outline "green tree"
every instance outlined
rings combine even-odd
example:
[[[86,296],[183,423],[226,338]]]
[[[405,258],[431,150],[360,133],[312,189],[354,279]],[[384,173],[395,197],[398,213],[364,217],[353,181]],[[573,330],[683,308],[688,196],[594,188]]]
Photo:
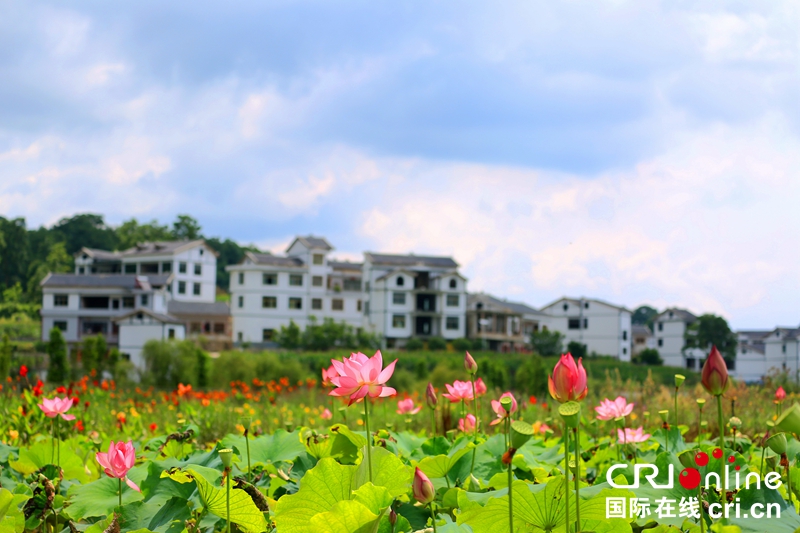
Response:
[[[168,226],[159,224],[155,219],[147,223],[140,224],[135,217],[122,223],[116,230],[119,249],[125,250],[133,247],[140,243],[146,242],[165,241],[172,240],[174,237]]]
[[[727,361],[735,359],[738,342],[737,338],[724,318],[713,314],[703,314],[696,321],[687,326],[684,336],[685,341],[684,350],[695,348],[708,352],[712,345],[716,347]]]
[[[576,358],[586,358],[587,354],[587,346],[584,344],[577,341],[570,341],[567,346],[567,351],[572,354]]]
[[[66,253],[70,256],[78,251],[83,247],[96,248],[106,250],[115,250],[117,246],[117,235],[114,229],[106,225],[103,215],[91,214],[79,214],[69,218],[62,218],[51,230],[58,241],[64,242]]]
[[[0,287],[10,287],[18,283],[24,285],[27,280],[28,265],[31,259],[30,255],[28,233],[24,218],[6,219],[0,216]]]
[[[302,333],[298,325],[291,319],[288,326],[281,326],[280,330],[275,333],[274,341],[283,348],[291,350],[295,350],[300,348],[302,344]]]
[[[49,364],[47,376],[48,382],[55,383],[63,383],[68,379],[69,373],[67,354],[67,345],[60,329],[52,328],[49,334],[49,341],[47,345],[47,351],[49,358]]]
[[[4,382],[9,375],[11,366],[13,349],[12,348],[8,334],[3,334],[2,344],[0,344],[0,381]]]
[[[260,252],[260,250],[253,246],[241,246],[237,243],[229,239],[223,240],[219,238],[207,238],[206,241],[208,245],[218,253],[217,262],[217,286],[225,290],[229,289],[230,274],[225,268],[229,265],[234,265],[240,263],[247,251]]]
[[[541,358],[534,354],[519,367],[514,377],[514,385],[516,390],[523,392],[527,394],[541,395],[547,393],[547,379],[548,373]]]
[[[659,352],[653,348],[649,348],[642,350],[639,354],[635,356],[633,362],[637,364],[649,365],[654,366],[659,366],[663,365],[663,360],[660,356]]]
[[[536,331],[531,334],[531,345],[535,352],[542,356],[552,356],[561,355],[563,348],[563,334],[554,330],[548,330],[544,330]]]
[[[28,301],[37,303],[41,301],[42,296],[40,284],[48,273],[69,273],[72,269],[72,261],[66,250],[66,245],[62,242],[56,242],[50,248],[50,250],[44,262],[35,263],[30,266],[32,270],[29,276],[27,289]]]
[[[201,227],[197,220],[190,216],[185,214],[177,215],[177,220],[173,223],[172,234],[174,239],[181,240],[192,240],[201,238]]]
[[[654,319],[658,312],[655,308],[647,305],[642,305],[637,308],[632,315],[631,320],[632,324],[648,326],[652,329],[652,324]]]

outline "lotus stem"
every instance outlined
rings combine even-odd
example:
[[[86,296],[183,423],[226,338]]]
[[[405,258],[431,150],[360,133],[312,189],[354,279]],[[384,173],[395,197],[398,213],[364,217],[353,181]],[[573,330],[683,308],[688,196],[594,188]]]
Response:
[[[508,481],[508,496],[509,518],[509,531],[513,533],[514,529],[513,524],[513,519],[512,486],[513,478],[512,465],[513,461],[509,461],[507,469]]]
[[[699,507],[700,521],[699,519],[700,525],[701,533],[705,533],[705,524],[703,514],[702,490],[702,484],[703,483],[699,484],[697,489],[698,491],[698,501]]]
[[[718,446],[722,450],[723,458],[720,462],[720,488],[722,491],[723,496],[724,494],[724,485],[723,478],[725,473],[724,460],[724,427],[722,405],[721,395],[717,395],[716,398],[717,402],[719,431]]]
[[[474,372],[471,376],[471,380],[473,397],[473,408],[475,419],[474,429],[473,434],[473,444],[477,447],[478,427],[478,399],[476,394],[475,381],[475,377]],[[476,447],[474,447],[472,454],[470,470],[470,476],[472,477],[475,462],[476,454]],[[466,425],[466,419],[465,421],[465,427]]]
[[[675,386],[674,403],[674,417],[675,427],[677,428],[679,424],[678,403],[678,394],[679,388]]]
[[[371,455],[371,435],[369,423],[369,397],[367,396],[364,401],[364,413],[365,427],[367,435],[367,444],[366,442],[369,481],[372,482],[373,480],[372,466]]]
[[[567,533],[569,533],[570,514],[569,495],[570,491],[569,486],[569,428],[565,420],[564,431],[564,441],[565,445],[564,458],[565,486],[566,516],[566,525]]]
[[[760,466],[760,470],[759,472],[762,477],[764,476],[764,466],[765,454],[767,446],[764,444],[762,448],[761,461]]]
[[[579,444],[580,434],[579,430],[580,426],[580,421],[578,424],[573,430],[575,439],[575,459],[576,469],[574,473],[574,482],[576,494],[576,527],[575,532],[578,533],[580,530],[580,503],[579,494],[580,472],[580,442]]]
[[[119,482],[118,490],[118,494],[120,511],[121,513],[122,505],[122,478],[118,478],[118,484]]]
[[[226,507],[227,529],[227,533],[231,533],[231,523],[230,500],[230,483],[231,473],[229,469],[225,469],[227,470],[226,475]]]
[[[436,518],[435,511],[434,502],[430,503],[431,516],[433,528],[434,533],[436,533],[437,529],[436,522]]]
[[[246,428],[244,434],[246,442],[247,462],[248,472],[247,476],[248,482],[252,482],[251,458],[250,457],[249,433],[249,428]]]

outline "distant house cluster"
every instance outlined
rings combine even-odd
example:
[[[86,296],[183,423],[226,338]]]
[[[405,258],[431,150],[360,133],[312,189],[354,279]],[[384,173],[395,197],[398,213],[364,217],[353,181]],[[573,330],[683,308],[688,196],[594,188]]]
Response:
[[[452,257],[364,252],[362,262],[341,261],[333,256],[334,248],[324,237],[300,236],[294,239],[283,255],[248,252],[240,263],[226,267],[230,274],[229,303],[216,300],[217,253],[202,240],[145,243],[120,252],[84,248],[76,254],[74,274],[51,274],[43,280],[42,331],[45,338],[53,327],[62,330],[67,342],[78,343],[87,335],[101,334],[136,364],[142,366],[141,351],[149,339],[181,339],[202,337],[212,351],[243,345],[275,347],[275,333],[292,321],[302,328],[328,318],[380,336],[386,348],[403,348],[411,338],[478,339],[490,351],[529,351],[532,333],[548,330],[561,332],[566,344],[573,341],[585,345],[587,352],[612,356],[627,362],[647,348],[657,349],[665,365],[699,370],[706,353],[684,347],[685,328],[698,318],[684,309],[668,308],[653,319],[653,329],[632,323],[632,310],[593,298],[561,298],[540,308],[482,293],[469,293],[458,263]],[[796,372],[800,366],[800,329],[780,328],[770,331],[739,331],[739,349],[733,373],[745,380],[758,380],[774,368]]]

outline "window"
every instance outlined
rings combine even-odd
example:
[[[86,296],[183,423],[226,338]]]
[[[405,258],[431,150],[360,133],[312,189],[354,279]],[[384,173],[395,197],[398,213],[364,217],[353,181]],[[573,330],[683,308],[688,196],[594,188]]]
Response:
[[[357,300],[357,311],[360,312],[362,311],[362,302],[361,300]]]
[[[579,329],[580,329],[580,319],[578,318],[570,318],[568,321],[568,329],[572,330]]]
[[[277,274],[271,273],[265,273],[263,274],[262,275],[262,284],[265,285],[277,285]]]
[[[80,274],[84,274],[85,272],[85,268],[81,266],[81,267],[78,268],[78,273]]]
[[[289,309],[298,310],[302,309],[302,298],[299,298],[295,297],[293,298],[289,298],[289,300],[288,304]]]
[[[322,310],[322,299],[320,298],[313,298],[311,302],[311,306],[312,310]]]
[[[782,353],[786,353],[786,344],[783,344],[782,347]]]
[[[172,271],[172,263],[170,262],[163,262],[162,265],[162,273],[168,273]]]
[[[450,289],[456,289],[457,287],[457,283],[456,279],[452,279],[449,281],[449,285]]]
[[[125,264],[124,268],[124,272],[127,274],[135,274],[136,272],[136,264]]]
[[[193,283],[193,294],[198,296],[201,295],[201,284],[199,283]]]
[[[263,329],[262,332],[262,341],[264,342],[271,341],[273,337],[274,331],[273,329]]]
[[[114,299],[113,301],[112,299],[112,308],[115,309],[119,309],[120,305],[120,301],[118,299]]]
[[[449,330],[458,330],[459,328],[459,317],[455,316],[450,316],[446,317],[446,329]]]
[[[54,295],[54,306],[59,307],[64,307],[68,306],[68,299],[69,301],[68,295],[61,294],[58,294]]]
[[[214,333],[217,334],[224,334],[226,330],[225,323],[214,323]]]
[[[351,279],[344,279],[343,284],[343,290],[348,291],[361,291],[361,279],[355,279],[349,278]]]
[[[168,338],[170,339],[174,339],[175,337],[175,329],[173,328],[169,328],[168,331]]]
[[[589,303],[587,302],[584,303],[584,308],[587,309],[589,308]]]
[[[447,295],[446,298],[446,305],[449,307],[458,307],[459,305],[459,299],[460,301],[459,295],[455,294],[456,295]]]
[[[626,355],[627,353],[627,348],[625,347],[623,347],[622,353],[624,354],[622,355]]]
[[[130,296],[126,297],[122,297],[122,307],[125,308],[134,308],[134,297]]]
[[[262,299],[262,308],[273,308],[271,309],[277,308],[277,298],[273,296],[263,296]]]
[[[140,266],[140,272],[143,274],[158,274],[159,270],[159,263],[142,263]]]
[[[663,347],[663,339],[661,338],[660,337],[657,341],[658,348],[659,347]]]
[[[686,361],[686,368],[690,369],[694,369],[696,366],[696,360],[693,358],[687,358]]]
[[[333,311],[343,311],[344,309],[343,299],[335,299],[337,298],[331,300],[331,307]]]
[[[402,305],[406,304],[406,294],[401,292],[394,292],[393,295],[393,304]]]
[[[730,370],[735,370],[735,360],[726,360],[727,369]]]
[[[148,306],[149,302],[149,296],[145,294],[144,294],[140,296],[141,305],[144,306]]]
[[[54,321],[53,325],[54,329],[58,329],[61,331],[67,331],[67,322],[65,321]]]
[[[303,284],[303,276],[300,274],[291,274],[289,277],[289,285],[292,286],[302,286]]]
[[[370,309],[369,302],[365,302],[364,305],[364,315],[369,315]]]
[[[628,334],[627,330],[624,330],[622,333],[622,340],[627,340]]]
[[[184,281],[179,281],[178,284],[178,293],[181,294],[186,294],[186,282]]]
[[[238,299],[238,306],[239,308],[243,308],[244,306],[244,298],[243,296],[239,296]],[[241,333],[240,334],[241,336]]]
[[[368,293],[370,290],[370,283],[368,280],[365,284],[365,289]]]
[[[396,281],[396,286],[401,287],[399,286],[404,286],[404,278],[401,276],[397,276]]]
[[[321,276],[313,276],[312,279],[312,285],[316,287],[322,287],[323,285],[323,277]]]
[[[237,331],[237,341],[241,343],[242,341],[243,343],[243,332],[239,331],[238,333]]]
[[[392,327],[395,328],[401,329],[405,328],[406,321],[405,319],[405,315],[398,314],[394,314],[392,318]]]
[[[674,314],[671,310],[669,313],[669,318],[673,318]]]
[[[314,265],[322,265],[324,260],[324,255],[322,254],[313,254],[313,258],[312,261]]]
[[[663,331],[663,322],[659,322],[658,325],[658,331]]]
[[[204,249],[201,248],[199,251],[199,255],[201,255],[201,257],[204,253]]]
[[[110,297],[83,297],[83,308],[90,309],[108,309],[110,306]]]
[[[588,318],[584,318],[583,321],[583,327],[584,329],[588,329]]]
[[[238,281],[239,285],[243,285],[244,283],[244,274],[245,273],[242,272],[238,273]]]
[[[186,273],[187,271],[187,263],[185,262],[180,262],[179,265],[179,273]]]
[[[200,263],[196,263],[195,265],[194,263],[194,274],[197,275],[201,275],[202,270],[202,266]]]

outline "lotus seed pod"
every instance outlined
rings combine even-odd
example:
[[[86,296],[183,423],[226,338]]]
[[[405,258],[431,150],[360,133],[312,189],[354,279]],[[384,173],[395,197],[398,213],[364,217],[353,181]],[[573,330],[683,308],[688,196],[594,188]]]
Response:
[[[684,375],[679,374],[675,374],[674,379],[676,389],[677,388],[678,388],[684,383],[685,379],[686,379]]]
[[[776,427],[782,430],[796,435],[800,434],[800,405],[794,403],[792,406],[785,410],[775,423]]]
[[[517,450],[523,446],[534,434],[532,426],[526,422],[520,421],[513,421],[510,426],[511,448]]]
[[[577,428],[580,421],[580,417],[581,407],[579,403],[574,401],[570,401],[560,405],[558,411],[561,416],[569,428]]]
[[[668,422],[669,416],[669,411],[667,410],[661,410],[658,412],[664,423]]]
[[[767,446],[774,452],[777,454],[782,454],[786,453],[788,445],[785,433],[778,433],[771,436],[766,442]]]
[[[218,454],[225,468],[230,468],[232,463],[233,453],[232,449],[223,449],[219,450]]]

